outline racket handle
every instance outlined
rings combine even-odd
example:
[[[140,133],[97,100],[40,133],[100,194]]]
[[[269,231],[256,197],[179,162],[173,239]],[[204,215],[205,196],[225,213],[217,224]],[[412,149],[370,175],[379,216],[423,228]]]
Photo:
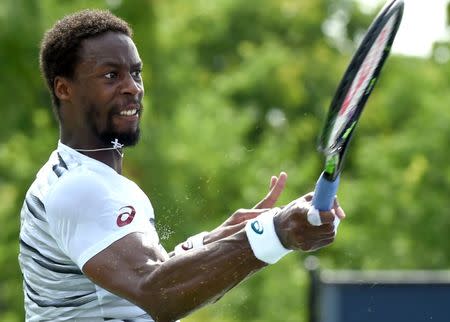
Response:
[[[340,176],[338,175],[334,181],[330,181],[326,179],[323,172],[322,173],[318,180],[316,184],[315,190],[312,202],[313,206],[320,211],[327,211],[332,209],[333,203],[335,198],[339,183]]]

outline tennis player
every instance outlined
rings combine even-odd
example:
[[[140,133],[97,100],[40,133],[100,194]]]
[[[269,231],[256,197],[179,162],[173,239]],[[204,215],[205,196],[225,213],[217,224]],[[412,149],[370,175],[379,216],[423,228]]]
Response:
[[[204,232],[191,237],[169,253],[162,247],[154,225],[154,212],[148,197],[135,183],[121,175],[124,147],[134,146],[139,140],[139,122],[143,111],[142,102],[144,91],[141,75],[142,63],[132,37],[132,31],[126,22],[106,11],[86,10],[65,17],[49,29],[42,40],[40,58],[41,70],[49,88],[60,127],[60,137],[56,149],[41,169],[27,192],[21,214],[20,248],[19,261],[23,275],[26,321],[130,321],[139,322],[158,321],[163,322],[176,321],[208,303],[214,302],[244,279],[267,265],[275,263],[292,250],[312,251],[330,244],[335,239],[334,218],[344,218],[344,211],[335,203],[333,211],[317,213],[320,223],[310,224],[306,214],[310,208],[311,195],[306,195],[281,208],[273,207],[283,189],[287,178],[285,172],[271,179],[271,188],[266,197],[253,208],[238,210],[224,223],[210,232]]]

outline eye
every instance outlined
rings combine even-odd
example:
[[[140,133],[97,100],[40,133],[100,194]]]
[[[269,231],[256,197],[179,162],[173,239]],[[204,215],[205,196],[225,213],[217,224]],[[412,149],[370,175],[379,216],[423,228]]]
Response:
[[[136,79],[140,79],[142,74],[142,70],[141,69],[137,69],[139,70],[136,70],[131,73],[132,77]]]
[[[118,74],[115,72],[109,72],[105,74],[104,77],[108,79],[113,79],[117,78]]]

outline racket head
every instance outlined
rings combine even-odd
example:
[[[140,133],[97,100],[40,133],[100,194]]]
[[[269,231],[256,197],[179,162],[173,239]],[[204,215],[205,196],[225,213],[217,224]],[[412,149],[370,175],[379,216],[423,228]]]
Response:
[[[382,68],[388,56],[402,18],[404,5],[403,0],[393,0],[385,6],[374,20],[356,51],[339,85],[331,103],[324,127],[319,138],[319,149],[326,157],[325,174],[329,180],[334,180],[342,170],[342,163],[349,143],[357,123],[369,96],[372,92]]]

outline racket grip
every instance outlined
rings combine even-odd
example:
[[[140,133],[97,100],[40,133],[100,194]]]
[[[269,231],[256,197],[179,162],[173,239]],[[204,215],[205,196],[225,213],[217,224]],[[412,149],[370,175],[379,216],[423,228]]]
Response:
[[[322,173],[318,180],[316,184],[315,190],[312,202],[313,206],[320,211],[327,211],[332,209],[333,203],[335,198],[339,183],[340,176],[338,175],[334,181],[330,181],[326,179],[323,172]]]

